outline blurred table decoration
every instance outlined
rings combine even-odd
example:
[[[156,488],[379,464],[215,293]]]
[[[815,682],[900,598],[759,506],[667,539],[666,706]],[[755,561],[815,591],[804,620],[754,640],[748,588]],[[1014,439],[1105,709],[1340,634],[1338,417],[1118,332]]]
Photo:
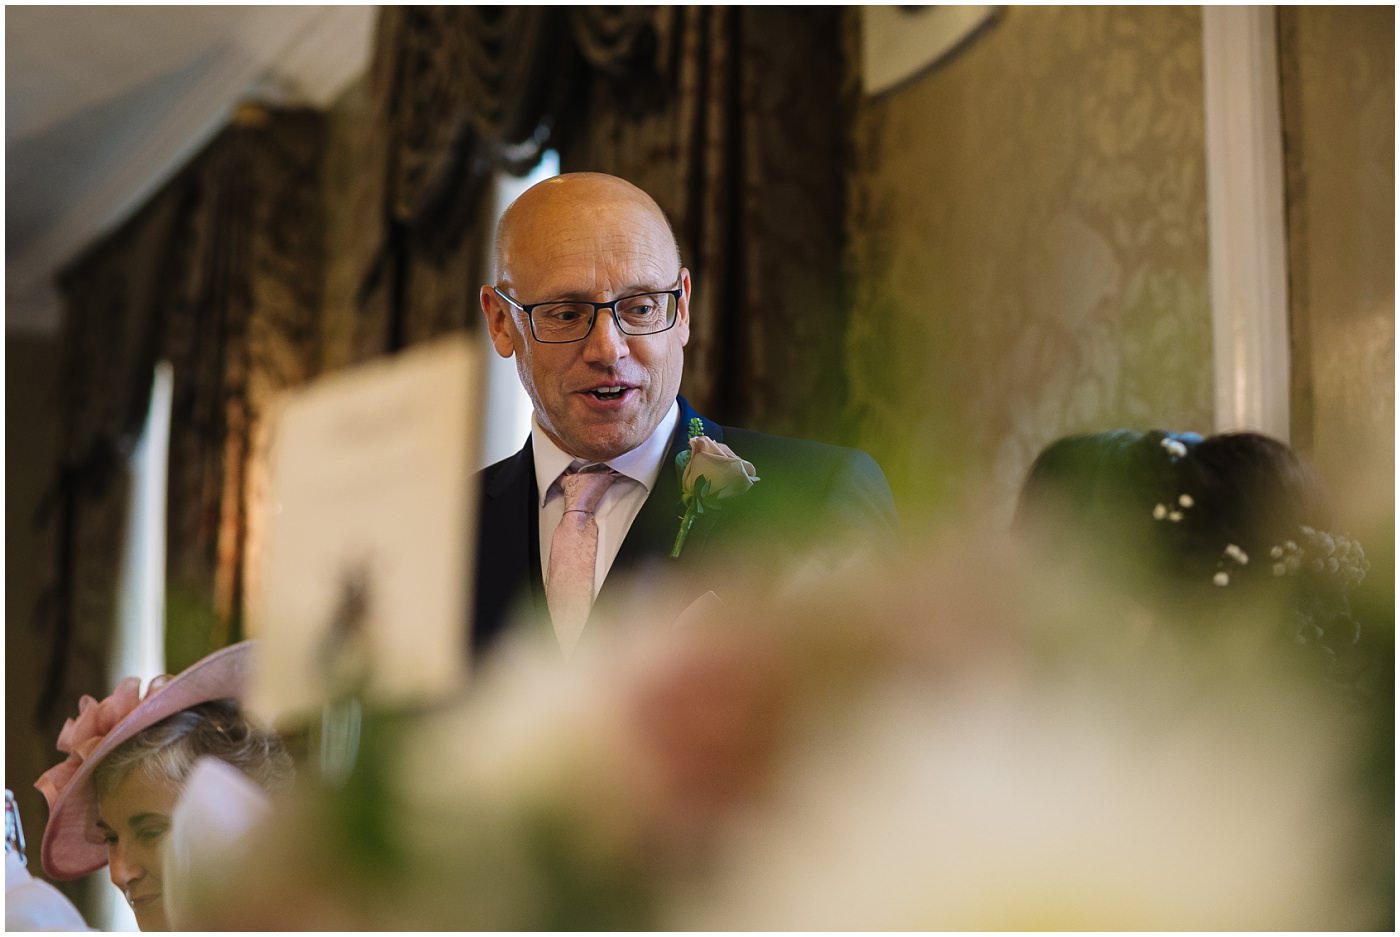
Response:
[[[1366,929],[1387,918],[1386,895],[1371,892],[1366,866],[1386,879],[1385,800],[1359,771],[1368,753],[1366,720],[1255,642],[1133,621],[1140,612],[1113,590],[1046,576],[1000,539],[964,534],[914,548],[900,565],[864,565],[777,601],[735,572],[733,592],[692,606],[681,623],[635,609],[569,663],[561,660],[547,628],[522,628],[455,700],[422,710],[367,706],[358,760],[344,785],[307,784],[260,828],[253,859],[213,870],[194,926],[213,929],[574,930],[971,930]]]

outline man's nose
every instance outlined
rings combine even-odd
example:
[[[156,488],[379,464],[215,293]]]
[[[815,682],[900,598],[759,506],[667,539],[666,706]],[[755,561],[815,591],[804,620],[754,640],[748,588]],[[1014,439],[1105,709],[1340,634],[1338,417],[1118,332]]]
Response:
[[[584,341],[584,357],[588,362],[609,365],[630,353],[627,336],[621,332],[611,309],[603,309],[598,311],[592,330]]]

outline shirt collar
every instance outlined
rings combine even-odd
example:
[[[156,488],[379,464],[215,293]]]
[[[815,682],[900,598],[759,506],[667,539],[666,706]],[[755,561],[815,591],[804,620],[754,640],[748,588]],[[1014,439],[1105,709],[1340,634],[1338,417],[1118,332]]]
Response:
[[[646,440],[637,447],[604,463],[616,472],[639,483],[650,493],[662,468],[662,462],[667,452],[679,418],[679,405],[674,402]],[[581,466],[590,464],[571,455],[558,447],[542,429],[533,415],[530,424],[539,502],[542,508],[548,499],[551,487],[561,474],[576,462]]]

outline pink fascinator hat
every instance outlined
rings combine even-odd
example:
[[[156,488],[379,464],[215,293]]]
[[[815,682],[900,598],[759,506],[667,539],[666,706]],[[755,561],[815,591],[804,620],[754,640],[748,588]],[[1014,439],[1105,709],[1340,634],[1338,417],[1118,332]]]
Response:
[[[143,730],[193,705],[224,698],[241,699],[247,686],[253,641],[245,641],[212,653],[175,677],[164,676],[153,679],[144,698],[139,695],[140,679],[134,676],[123,679],[110,696],[100,702],[85,694],[79,701],[78,718],[67,720],[56,744],[69,758],[44,773],[34,784],[47,798],[49,814],[41,845],[42,866],[49,876],[62,880],[77,878],[102,868],[107,862],[106,844],[97,825],[97,802],[91,777],[95,768],[117,747]]]

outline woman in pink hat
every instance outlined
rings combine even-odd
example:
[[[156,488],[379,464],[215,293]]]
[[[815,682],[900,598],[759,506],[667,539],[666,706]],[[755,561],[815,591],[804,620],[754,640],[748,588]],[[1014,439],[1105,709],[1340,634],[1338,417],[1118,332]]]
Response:
[[[44,773],[35,784],[48,800],[49,817],[42,840],[41,857],[44,870],[55,879],[74,879],[108,865],[112,882],[126,895],[142,931],[168,930],[162,871],[162,851],[180,795],[198,759],[212,757],[233,766],[266,791],[287,785],[293,773],[292,759],[276,735],[252,725],[237,703],[246,689],[252,643],[244,642],[215,652],[175,677],[156,678],[142,699],[137,677],[124,678],[110,697],[99,702],[88,696],[80,698],[78,719],[67,720],[56,747],[69,755],[67,760]]]

